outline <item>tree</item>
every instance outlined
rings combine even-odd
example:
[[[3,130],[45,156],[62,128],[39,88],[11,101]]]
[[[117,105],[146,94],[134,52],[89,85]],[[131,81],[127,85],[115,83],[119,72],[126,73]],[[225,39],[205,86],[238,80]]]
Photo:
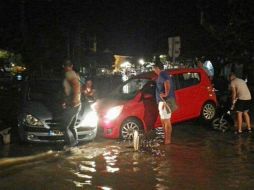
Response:
[[[253,1],[241,0],[243,1],[235,0],[228,0],[225,4],[221,6],[221,12],[224,13],[215,18],[218,20],[223,20],[223,23],[216,22],[211,18],[216,14],[212,12],[214,7],[213,2],[206,1],[202,3],[200,2],[198,7],[200,8],[201,14],[200,24],[210,33],[213,38],[217,41],[218,47],[222,54],[227,57],[233,61],[237,61],[241,60],[245,64],[249,62],[249,59],[253,50],[253,30],[251,26],[254,20],[253,13]],[[218,9],[218,6],[215,8]]]

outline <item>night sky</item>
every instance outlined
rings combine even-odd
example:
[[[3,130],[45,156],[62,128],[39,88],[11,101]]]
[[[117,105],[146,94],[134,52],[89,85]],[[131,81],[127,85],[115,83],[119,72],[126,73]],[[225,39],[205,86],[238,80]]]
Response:
[[[87,36],[96,36],[98,44],[98,49],[102,51],[108,49],[117,54],[130,55],[142,55],[154,53],[167,53],[167,38],[173,36],[181,35],[182,41],[182,54],[192,55],[203,49],[204,51],[209,49],[207,42],[210,38],[206,31],[200,25],[200,6],[207,10],[206,17],[211,23],[223,26],[227,17],[228,10],[226,9],[227,1],[214,1],[211,3],[204,3],[208,1],[194,0],[158,0],[154,1],[146,0],[115,1],[113,0],[29,0],[24,0],[25,3],[24,14],[26,38],[31,44],[35,44],[38,49],[43,48],[47,48],[52,46],[59,47],[56,51],[61,52],[66,43],[67,36],[71,37],[75,42],[75,37],[78,31],[82,37]],[[0,6],[1,27],[0,29],[1,35],[0,48],[13,48],[15,43],[20,40],[21,30],[20,4],[21,0],[1,1]],[[16,41],[10,40],[8,40],[16,37]],[[81,46],[85,45],[82,41]]]

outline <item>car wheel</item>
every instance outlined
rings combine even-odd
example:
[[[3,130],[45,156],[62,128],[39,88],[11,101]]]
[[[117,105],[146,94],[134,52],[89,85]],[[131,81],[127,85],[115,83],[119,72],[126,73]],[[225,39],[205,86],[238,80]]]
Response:
[[[142,129],[142,125],[141,122],[134,118],[130,118],[130,119],[125,120],[122,125],[121,128],[121,132],[120,130],[121,136],[121,138],[124,139],[133,139],[133,135],[135,130],[138,131],[140,131]]]
[[[225,119],[217,118],[213,120],[212,123],[213,129],[222,131],[223,132],[224,132],[229,129],[229,124],[227,120]]]
[[[207,122],[211,122],[214,118],[216,114],[216,109],[215,104],[211,103],[212,102],[208,102],[204,104],[201,111],[201,117],[203,121]]]

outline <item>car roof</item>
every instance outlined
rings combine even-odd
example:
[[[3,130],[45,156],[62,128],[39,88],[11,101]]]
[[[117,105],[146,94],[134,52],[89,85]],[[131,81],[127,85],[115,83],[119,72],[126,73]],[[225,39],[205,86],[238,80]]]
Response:
[[[200,73],[204,72],[204,70],[199,68],[181,68],[177,69],[170,69],[164,70],[170,73],[171,74],[187,73],[190,72],[200,72]],[[149,71],[151,72],[142,73],[131,78],[135,79],[142,78],[154,80],[158,77],[157,76],[154,72],[155,71]]]

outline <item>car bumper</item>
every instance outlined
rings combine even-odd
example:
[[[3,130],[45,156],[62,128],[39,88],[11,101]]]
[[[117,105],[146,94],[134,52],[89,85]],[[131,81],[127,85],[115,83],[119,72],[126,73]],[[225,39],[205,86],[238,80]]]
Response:
[[[22,141],[29,142],[47,143],[52,142],[64,142],[64,135],[63,131],[56,129],[37,128],[33,128],[26,126],[21,126],[23,125],[19,126],[19,134],[21,138]],[[78,141],[82,142],[89,141],[93,140],[96,136],[97,132],[97,127],[92,127],[94,128],[88,127],[79,127],[78,129],[77,127]]]
[[[111,139],[119,138],[120,136],[120,131],[121,123],[123,123],[119,120],[117,120],[111,121],[101,120],[99,123],[99,127],[102,128],[103,132],[103,136],[107,138],[113,138]]]

